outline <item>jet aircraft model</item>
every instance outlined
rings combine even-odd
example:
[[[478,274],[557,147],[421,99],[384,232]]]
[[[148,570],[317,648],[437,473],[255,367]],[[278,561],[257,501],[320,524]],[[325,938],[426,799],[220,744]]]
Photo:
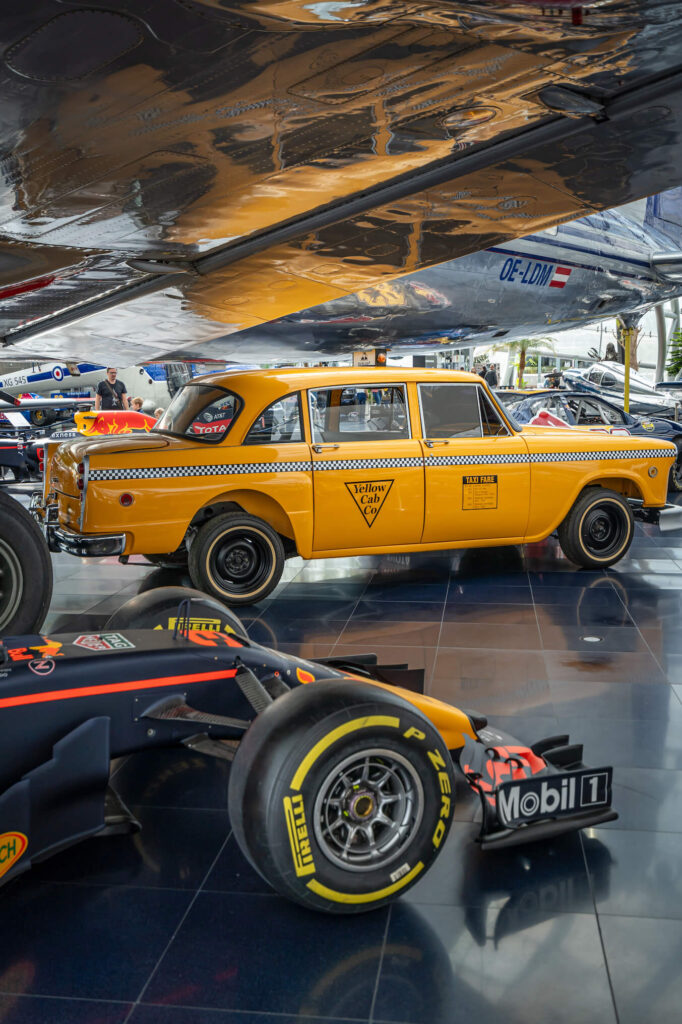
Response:
[[[630,209],[605,211],[460,258],[303,311],[232,336],[229,341],[237,351],[331,355],[373,345],[390,347],[396,352],[415,352],[436,349],[439,344],[476,343],[537,335],[624,313],[634,314],[682,293],[682,192],[679,187],[662,196],[650,197],[642,208],[643,218]]]
[[[461,256],[487,249],[679,185],[679,145],[682,128],[682,10],[677,0],[436,0],[352,0],[314,5],[305,0],[147,1],[127,0],[86,9],[74,2],[30,0],[0,11],[3,205],[0,211],[0,338],[7,358],[84,358],[123,366],[165,358],[225,357],[229,335]],[[529,293],[540,278],[522,260],[541,262],[531,253],[512,256],[507,273]],[[556,286],[572,284],[561,263],[551,272]]]

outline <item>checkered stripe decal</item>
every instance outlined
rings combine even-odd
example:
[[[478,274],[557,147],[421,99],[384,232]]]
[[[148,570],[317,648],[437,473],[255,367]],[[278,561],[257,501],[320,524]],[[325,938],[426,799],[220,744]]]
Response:
[[[404,458],[366,459],[338,460],[324,460],[313,464],[315,471],[339,470],[378,469],[413,467],[422,467],[423,461],[421,457],[408,457]]]
[[[628,457],[651,458],[669,457],[672,452],[660,449],[621,449],[608,451],[533,453],[529,455],[522,453],[440,456],[428,455],[422,463],[421,457],[362,459],[326,459],[318,462],[300,461],[149,468],[127,469],[93,469],[89,475],[90,480],[123,480],[280,473],[291,472],[351,470],[365,470],[420,467],[424,464],[428,467],[454,465],[494,465],[516,463],[525,464],[619,459]]]
[[[520,453],[512,453],[496,455],[456,456],[427,456],[425,460],[426,466],[461,465],[492,465],[516,463],[520,464],[614,460],[633,457],[648,458],[669,457],[673,452],[659,449],[624,449],[589,452],[576,452]]]
[[[246,464],[228,464],[129,469],[97,469],[90,471],[89,480],[120,480],[204,476],[220,476],[224,475],[312,471],[312,462],[296,461],[289,462],[254,463]]]

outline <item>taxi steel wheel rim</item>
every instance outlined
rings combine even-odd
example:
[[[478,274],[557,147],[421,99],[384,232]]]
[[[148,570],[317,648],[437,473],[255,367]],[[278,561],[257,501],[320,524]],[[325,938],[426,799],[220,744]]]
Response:
[[[209,576],[222,591],[237,595],[248,595],[262,589],[270,579],[274,570],[275,560],[272,546],[266,536],[255,530],[240,529],[222,535],[212,544],[208,554],[207,565]]]
[[[2,631],[15,615],[21,601],[23,590],[23,575],[20,562],[16,554],[8,544],[0,538],[0,631]]]
[[[626,542],[630,531],[629,521],[617,504],[601,503],[588,509],[583,518],[580,532],[582,544],[586,551],[599,557],[607,557],[621,549]]]
[[[678,489],[682,489],[682,455],[680,455],[675,462],[672,468],[672,475],[676,485]]]
[[[321,851],[331,862],[345,870],[359,872],[380,869],[400,857],[419,830],[424,810],[424,792],[418,773],[408,760],[393,750],[376,748],[352,754],[330,770],[320,785],[314,808],[314,827],[315,837]]]

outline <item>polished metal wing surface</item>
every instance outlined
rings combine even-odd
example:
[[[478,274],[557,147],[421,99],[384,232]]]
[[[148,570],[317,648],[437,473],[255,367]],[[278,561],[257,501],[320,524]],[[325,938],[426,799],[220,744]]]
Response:
[[[120,0],[115,4],[49,0],[12,1],[0,9],[2,117],[2,204],[0,208],[0,313],[3,356],[81,356],[126,364],[167,355],[200,356],[229,352],[229,334],[536,230],[678,184],[682,97],[682,7],[674,0],[601,0],[591,3],[484,0],[242,0]]]

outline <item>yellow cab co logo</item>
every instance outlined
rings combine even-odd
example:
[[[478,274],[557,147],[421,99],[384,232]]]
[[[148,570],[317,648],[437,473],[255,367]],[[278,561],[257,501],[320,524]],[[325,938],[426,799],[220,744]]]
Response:
[[[377,518],[393,484],[394,480],[376,480],[372,481],[345,482],[345,485],[370,529]]]

